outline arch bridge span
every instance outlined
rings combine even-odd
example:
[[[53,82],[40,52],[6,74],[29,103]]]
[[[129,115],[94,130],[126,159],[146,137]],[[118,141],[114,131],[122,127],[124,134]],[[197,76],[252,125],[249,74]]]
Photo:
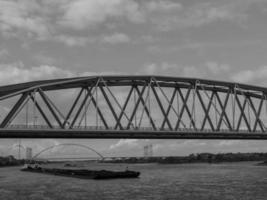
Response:
[[[200,139],[267,139],[267,88],[243,84],[190,78],[169,77],[161,76],[92,76],[84,77],[37,81],[5,86],[0,87],[0,105],[2,111],[0,129],[0,138],[125,138]]]
[[[50,146],[46,148],[45,148],[37,153],[32,157],[32,160],[37,160],[40,155],[44,153],[57,147],[74,146],[79,147],[85,149],[86,149],[93,152],[98,156],[100,156],[98,157],[102,159],[100,160],[104,160],[104,156],[100,153],[94,149],[88,146],[82,144],[68,143],[60,143],[62,144],[58,144]],[[58,159],[60,159],[59,157]],[[75,159],[74,157],[73,159]]]

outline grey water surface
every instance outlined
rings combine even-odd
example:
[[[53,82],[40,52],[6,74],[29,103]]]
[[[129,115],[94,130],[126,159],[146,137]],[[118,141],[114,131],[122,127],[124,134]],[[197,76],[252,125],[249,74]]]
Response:
[[[147,200],[151,199],[156,200],[168,199],[195,200],[204,200],[208,199],[213,200],[267,200],[267,166],[257,166],[255,162],[240,162],[238,163],[204,164],[137,164],[133,165],[119,164],[86,164],[82,166],[83,168],[124,170],[127,165],[130,170],[137,170],[141,172],[140,178],[136,179],[98,180],[89,180],[25,172],[19,171],[19,167],[10,167],[0,168],[0,199],[7,200],[21,199],[56,200],[66,199],[79,200],[102,200],[110,199],[129,200],[134,199],[143,200]]]

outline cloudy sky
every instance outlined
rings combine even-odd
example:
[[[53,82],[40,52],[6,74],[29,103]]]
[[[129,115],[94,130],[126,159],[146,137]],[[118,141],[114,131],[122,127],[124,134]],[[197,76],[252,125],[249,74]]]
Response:
[[[42,79],[102,74],[155,74],[207,78],[211,79],[241,82],[263,86],[267,86],[267,0],[149,0],[145,1],[139,0],[56,0],[0,0],[0,85]],[[195,141],[121,140],[77,141],[94,147],[104,154],[116,154],[123,155],[142,154],[142,146],[150,143],[154,144],[154,154],[183,155],[191,152],[216,151],[267,151],[267,146],[262,142],[218,141]],[[27,146],[32,145],[37,149],[62,142],[58,140],[41,141],[36,140],[32,141],[23,141]],[[8,141],[0,141],[0,149],[3,153],[7,145],[12,145],[17,141],[6,140]]]

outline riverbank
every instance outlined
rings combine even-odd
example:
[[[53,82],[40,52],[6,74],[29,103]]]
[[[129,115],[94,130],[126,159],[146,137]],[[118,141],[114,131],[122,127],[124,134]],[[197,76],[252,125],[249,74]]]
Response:
[[[187,156],[176,156],[144,157],[135,157],[111,158],[113,159],[106,158],[103,160],[97,161],[103,163],[122,163],[129,164],[148,163],[171,164],[176,164],[199,163],[214,163],[231,162],[254,161],[261,161],[263,165],[267,165],[267,153],[220,153],[216,154],[208,153],[200,153],[196,154],[191,154]],[[0,157],[0,167],[9,166],[15,166],[22,165],[25,163],[25,159],[18,160],[11,156],[5,157]],[[69,162],[63,161],[48,161],[45,163],[66,163],[74,166],[78,163],[85,162],[93,162],[88,160],[89,161],[73,161]],[[37,161],[40,163],[42,161]]]
[[[23,165],[25,162],[25,160],[20,160],[16,159],[11,155],[4,157],[0,157],[0,167],[12,166],[16,166]]]
[[[174,164],[195,163],[212,163],[231,162],[252,161],[267,161],[267,153],[221,153],[217,154],[207,153],[201,153],[197,154],[191,154],[187,156],[182,156],[152,157],[139,157],[119,158],[115,158],[111,160],[105,160],[101,162],[110,163],[126,163],[130,164],[139,163],[149,163],[170,164]]]

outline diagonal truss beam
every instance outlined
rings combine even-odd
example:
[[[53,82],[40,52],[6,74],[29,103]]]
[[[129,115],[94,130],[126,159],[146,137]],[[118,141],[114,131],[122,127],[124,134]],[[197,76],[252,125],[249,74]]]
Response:
[[[53,128],[53,126],[46,115],[45,114],[38,102],[35,100],[33,95],[32,94],[31,92],[30,97],[32,101],[35,105],[38,110],[47,124],[50,128]]]
[[[247,96],[244,96],[245,100],[244,98],[244,101],[242,106],[238,97],[238,95],[235,95],[236,101],[240,111],[240,114],[236,130],[238,131],[240,128],[241,123],[242,119],[243,118],[247,127],[250,132],[251,130],[251,128],[246,116],[244,110],[245,112],[245,108],[247,103]]]
[[[15,118],[18,113],[23,107],[25,104],[25,102],[27,102],[29,98],[29,94],[30,93],[26,92],[24,93],[23,93],[19,99],[10,111],[2,122],[0,126],[0,128],[4,128],[11,123],[14,118]]]
[[[164,117],[164,118],[161,128],[162,129],[164,128],[165,122],[166,121],[168,125],[170,130],[172,130],[172,127],[170,121],[169,121],[167,112],[165,112],[164,108],[161,102],[156,90],[155,90],[154,86],[152,86],[152,90],[156,98],[158,104]],[[172,97],[175,96],[176,90],[174,90]],[[168,108],[172,106],[170,104]],[[171,102],[172,104],[173,99]],[[168,112],[169,114],[169,111]]]
[[[63,127],[65,127],[67,123],[70,123],[68,121],[70,117],[73,112],[73,111],[77,104],[80,99],[81,96],[84,90],[84,88],[81,88],[80,91],[77,96],[75,100],[74,101],[74,102],[71,107],[63,123]]]
[[[161,129],[164,129],[165,125],[165,123],[166,123],[171,109],[173,104],[173,102],[177,93],[177,88],[174,88],[174,89],[170,102],[166,111],[166,114],[167,118],[164,118],[163,123],[162,121]]]
[[[56,113],[49,101],[47,97],[41,89],[38,90],[38,91],[40,95],[44,101],[50,111],[54,117],[58,124],[61,128],[64,128],[62,123],[59,117]]]
[[[111,111],[116,123],[118,123],[119,128],[122,130],[123,128],[115,111],[112,104],[111,103],[103,87],[101,86],[99,86],[100,90],[102,93],[104,97],[104,98],[106,101],[109,107],[110,111]]]
[[[132,86],[128,94],[122,109],[118,119],[118,121],[116,124],[115,127],[116,130],[119,125],[119,123],[118,122],[121,122],[122,117],[124,114],[125,110],[127,106],[131,96],[134,90],[134,87]],[[128,121],[129,123],[129,120]]]
[[[182,126],[186,127],[184,123],[180,117],[179,118],[179,114],[170,102],[167,96],[156,79],[156,78],[153,77],[153,79],[157,86],[160,90],[162,94],[165,98],[168,103],[169,104],[176,115],[180,120],[180,122],[184,125]],[[192,118],[190,118],[191,120],[190,127],[192,123]]]
[[[136,116],[136,112],[139,105],[141,101],[141,97],[143,94],[146,88],[146,85],[144,85],[140,93],[140,96],[138,93],[138,99],[135,103],[135,105],[133,109],[133,111],[130,117],[130,119],[128,123],[127,128],[127,129],[131,128],[129,127],[132,126],[132,121],[135,116]],[[136,91],[137,86],[133,85],[133,86],[135,90]]]
[[[154,130],[156,130],[156,127],[154,122],[151,116],[151,114],[148,108],[147,108],[145,100],[144,101],[143,96],[137,86],[135,89],[136,90],[138,95],[139,95],[141,102],[146,113],[149,118],[151,124]]]
[[[150,77],[141,77],[127,80],[128,77],[97,77],[89,82],[77,82],[73,84],[62,85],[58,84],[52,85],[37,85],[34,87],[28,87],[29,83],[25,84],[25,90],[18,87],[16,91],[17,99],[14,105],[1,122],[0,128],[11,128],[10,123],[13,123],[18,115],[25,107],[29,101],[33,101],[33,114],[35,117],[35,109],[43,119],[42,122],[52,128],[72,128],[76,125],[78,120],[82,120],[87,116],[92,117],[90,112],[86,113],[91,102],[96,109],[96,123],[98,127],[98,118],[101,118],[100,122],[107,129],[125,130],[133,126],[133,120],[137,118],[139,123],[135,123],[136,128],[141,130],[145,126],[142,122],[147,119],[150,122],[150,129],[162,131],[182,131],[182,127],[191,131],[205,131],[206,126],[208,131],[213,131],[221,133],[227,129],[232,132],[238,132],[247,131],[256,133],[260,131],[266,133],[267,130],[265,125],[266,115],[263,115],[265,101],[267,110],[266,88],[249,88],[248,86],[231,83],[215,82],[207,80],[184,79],[174,79],[170,77]],[[79,90],[67,111],[66,115],[61,111],[62,106],[57,107],[46,91],[50,91],[70,88],[78,88]],[[112,88],[119,86],[127,86],[131,90],[128,90],[122,103]],[[102,109],[102,104],[98,105],[99,98],[95,90],[100,89],[101,102],[105,100],[105,108]],[[157,111],[160,116],[159,123],[155,123],[154,116]],[[133,105],[129,105],[132,100],[133,93],[138,96],[137,103],[135,96]],[[3,95],[7,89],[5,85],[1,89],[0,96]],[[28,125],[28,107],[27,105],[26,120],[22,121]],[[195,100],[200,101],[196,103],[200,107],[199,111],[195,109]],[[40,95],[37,102],[34,94],[36,91]],[[175,106],[175,96],[177,96],[177,109]],[[109,117],[104,111],[110,110]],[[9,88],[12,90],[18,86],[15,85]],[[151,102],[157,108],[151,107]],[[201,116],[200,122],[196,119]],[[128,112],[129,106],[131,109],[129,114]],[[112,124],[109,120],[111,116]],[[83,98],[83,91],[85,94]]]
[[[127,115],[117,99],[113,93],[110,89],[105,80],[102,78],[102,82],[104,85],[106,89],[107,89],[111,96],[112,97],[119,108],[123,116],[124,115],[127,119],[129,122],[129,118],[128,115]],[[119,120],[120,122],[120,119]]]
[[[255,107],[253,103],[253,102],[249,96],[248,97],[249,103],[252,109],[256,119],[255,118],[255,122],[253,127],[253,131],[256,131],[257,127],[257,125],[258,123],[262,131],[265,131],[265,129],[261,120],[260,119],[260,115],[263,103],[263,97],[261,100],[259,106],[258,111],[256,111]]]
[[[77,111],[70,125],[70,128],[74,128],[73,127],[77,120],[81,112],[84,107],[91,92],[93,88],[93,86],[89,88],[89,91],[91,91],[87,93],[80,105],[80,106]]]
[[[200,94],[198,89],[197,91],[196,91],[199,98],[199,100],[204,111],[205,116],[204,117],[201,127],[201,130],[204,130],[206,122],[207,119],[209,123],[212,130],[214,130],[214,127],[211,119],[209,113],[210,108],[213,100],[214,94],[214,93],[213,91],[211,97],[209,97],[209,102],[207,107],[206,107],[201,95]]]
[[[225,118],[226,122],[226,124],[231,131],[232,129],[232,127],[229,119],[226,113],[226,109],[227,105],[230,95],[230,90],[229,90],[225,98],[224,103],[225,104],[223,104],[221,99],[217,92],[218,91],[215,91],[215,95],[218,101],[221,108],[221,112],[220,116],[216,130],[219,131],[221,127],[221,125],[223,121],[225,122],[223,119]]]
[[[176,131],[179,128],[180,124],[182,121],[182,117],[184,113],[185,109],[187,113],[188,114],[190,119],[190,123],[192,124],[194,128],[196,128],[195,125],[194,120],[193,122],[192,116],[189,109],[187,105],[187,102],[189,98],[191,90],[191,88],[188,88],[187,91],[185,98],[180,88],[177,89],[182,101],[183,106],[182,107],[180,111],[180,116],[179,114],[178,120],[176,124],[175,129]],[[183,122],[184,127],[186,128],[184,124]]]
[[[97,102],[94,97],[93,94],[92,95],[90,91],[87,87],[87,92],[90,93],[91,99],[93,103],[95,108],[96,108],[97,112],[99,115],[101,119],[101,120],[103,123],[106,129],[108,129],[109,126],[108,125],[100,109],[97,104]]]

